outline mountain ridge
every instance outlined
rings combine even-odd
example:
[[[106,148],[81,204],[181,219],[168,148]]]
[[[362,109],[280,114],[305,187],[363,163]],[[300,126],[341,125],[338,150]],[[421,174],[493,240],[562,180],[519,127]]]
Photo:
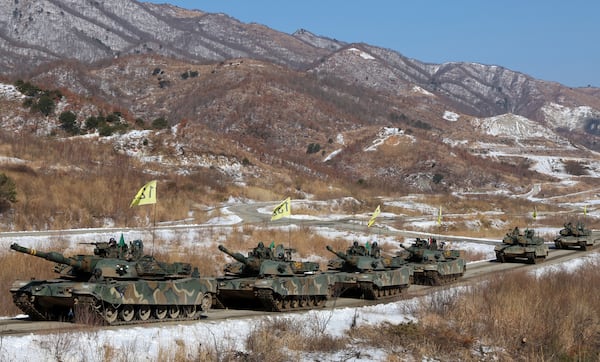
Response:
[[[430,64],[406,57],[398,52],[362,43],[346,43],[301,29],[289,35],[255,23],[245,24],[229,16],[129,0],[82,3],[74,0],[45,0],[34,2],[2,0],[0,42],[0,66],[12,71],[5,74],[9,81],[24,76],[37,84],[69,91],[61,109],[74,110],[79,126],[93,113],[118,111],[131,126],[138,118],[147,123],[160,117],[187,136],[177,142],[165,131],[152,135],[154,148],[135,144],[146,152],[165,152],[185,165],[182,155],[210,153],[212,148],[235,162],[247,161],[262,167],[285,167],[323,178],[375,184],[389,189],[438,191],[470,188],[493,188],[495,184],[515,182],[516,175],[527,175],[530,181],[546,179],[552,175],[535,174],[533,162],[513,153],[515,147],[538,153],[542,144],[552,150],[573,151],[562,146],[570,142],[582,148],[581,155],[590,168],[593,163],[588,150],[600,150],[596,137],[600,115],[599,89],[575,89],[544,81],[499,66],[460,62]],[[363,150],[385,126],[405,132],[370,153]],[[487,149],[507,150],[507,155],[488,158]],[[493,123],[505,130],[500,135],[487,132]],[[57,120],[52,120],[47,130],[59,129]],[[173,146],[161,150],[156,146],[160,141]],[[211,140],[220,137],[233,148]],[[19,109],[19,119],[30,118]],[[1,119],[14,123],[9,114]],[[510,135],[518,127],[521,136]],[[201,137],[210,131],[211,139]],[[19,108],[14,100],[10,109]],[[486,119],[501,116],[500,121]]]

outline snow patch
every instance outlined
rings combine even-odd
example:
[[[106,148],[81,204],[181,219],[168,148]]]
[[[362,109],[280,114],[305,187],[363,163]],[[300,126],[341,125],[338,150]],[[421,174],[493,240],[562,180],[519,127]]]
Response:
[[[509,113],[492,117],[480,119],[476,118],[471,120],[472,125],[488,135],[497,136],[504,136],[519,139],[523,139],[540,138],[549,139],[557,141],[559,138],[556,134],[544,127],[532,121],[525,117]]]
[[[323,161],[324,162],[326,162],[332,159],[333,158],[343,150],[344,149],[337,149],[329,154]]]
[[[370,54],[356,48],[349,48],[348,51],[359,55],[362,58],[368,60],[374,60],[375,58],[371,55]]]
[[[15,86],[10,84],[0,83],[0,97],[11,100],[19,100],[25,98],[27,97],[21,93]]]
[[[583,127],[586,119],[593,118],[600,118],[600,112],[588,106],[568,107],[554,103],[547,103],[541,109],[545,120],[551,125],[556,128],[561,127],[571,130]]]
[[[392,127],[384,127],[378,132],[377,137],[372,143],[372,145],[365,148],[364,150],[365,152],[372,151],[376,151],[379,146],[385,143],[386,140],[393,136],[400,136],[405,134],[403,129]],[[412,138],[412,139],[414,143],[414,138]]]
[[[442,117],[445,120],[452,122],[458,121],[459,117],[460,116],[456,113],[449,111],[445,111]]]
[[[434,94],[426,90],[419,86],[414,85],[412,89],[413,92],[423,94],[429,96],[434,96]]]

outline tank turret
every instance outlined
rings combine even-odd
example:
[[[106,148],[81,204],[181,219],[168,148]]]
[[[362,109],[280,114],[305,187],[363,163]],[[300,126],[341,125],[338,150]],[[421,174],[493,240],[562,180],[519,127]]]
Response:
[[[328,267],[331,270],[355,271],[378,270],[385,270],[386,266],[383,259],[369,256],[367,252],[355,254],[353,255],[354,246],[349,249],[346,253],[334,250],[331,246],[327,245],[326,249],[336,255],[342,261],[333,259],[329,262]]]
[[[226,265],[225,270],[226,274],[241,275],[247,275],[258,274],[260,271],[261,259],[251,256],[246,257],[242,254],[238,252],[231,251],[224,246],[219,244],[218,249],[221,251],[230,256],[238,262],[236,263],[230,263]]]
[[[48,260],[58,264],[55,268],[56,272],[67,278],[85,281],[92,280],[97,280],[101,278],[121,279],[150,278],[173,278],[190,276],[192,272],[191,264],[182,262],[166,263],[157,261],[154,257],[146,255],[134,260],[115,258],[102,257],[95,255],[77,255],[73,257],[67,257],[60,253],[52,251],[46,252],[21,246],[14,242],[10,248],[16,251]]]

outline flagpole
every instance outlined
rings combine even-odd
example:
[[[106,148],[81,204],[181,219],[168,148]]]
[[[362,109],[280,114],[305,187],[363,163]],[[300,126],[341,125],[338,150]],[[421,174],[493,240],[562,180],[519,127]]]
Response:
[[[153,209],[153,217],[152,236],[152,254],[150,255],[153,255],[154,249],[155,236],[156,218],[156,204],[155,202]]]

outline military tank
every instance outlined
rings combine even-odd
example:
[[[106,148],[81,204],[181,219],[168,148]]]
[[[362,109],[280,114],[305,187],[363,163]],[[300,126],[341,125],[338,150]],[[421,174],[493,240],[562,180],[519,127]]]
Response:
[[[464,275],[466,268],[466,262],[462,257],[460,250],[446,250],[435,238],[425,239],[417,238],[408,248],[402,244],[399,245],[405,250],[399,253],[397,258],[405,261],[411,268],[411,282],[418,285],[443,285],[457,280]]]
[[[532,264],[543,262],[548,255],[549,248],[545,243],[545,239],[535,236],[534,229],[527,229],[522,234],[517,226],[512,232],[508,232],[502,240],[502,244],[495,246],[496,260],[503,263],[509,261],[525,261]]]
[[[143,244],[140,239],[130,243],[131,249],[121,258],[112,257],[111,250],[104,250],[103,246],[96,249],[94,255],[83,254],[69,257],[57,252],[44,252],[24,247],[14,243],[10,246],[12,250],[42,258],[57,263],[53,270],[59,274],[57,279],[44,280],[16,281],[10,289],[15,305],[34,320],[70,320],[87,323],[125,324],[156,321],[198,319],[211,308],[216,290],[216,283],[214,279],[199,277],[197,269],[192,270],[191,264],[181,262],[169,263],[160,262],[151,256],[143,254]]]
[[[218,245],[219,250],[237,260],[224,266],[225,276],[218,279],[218,293],[217,298],[220,305],[227,308],[240,308],[261,309],[278,312],[292,310],[309,309],[323,307],[329,296],[329,283],[328,276],[320,272],[318,263],[297,261],[292,260],[293,249],[283,247],[283,245],[279,245],[272,250],[261,243],[245,256],[240,253],[231,251],[222,245]]]
[[[404,263],[396,263],[390,258],[381,258],[379,246],[375,242],[369,249],[355,242],[346,252],[335,251],[329,244],[326,249],[338,257],[328,262],[328,270],[331,274],[334,294],[341,297],[353,297],[373,300],[395,296],[410,286],[410,268]]]
[[[584,251],[597,245],[600,243],[600,232],[587,229],[583,223],[579,222],[574,226],[572,222],[564,223],[564,228],[560,230],[559,235],[554,241],[556,249],[561,249],[578,248]]]

